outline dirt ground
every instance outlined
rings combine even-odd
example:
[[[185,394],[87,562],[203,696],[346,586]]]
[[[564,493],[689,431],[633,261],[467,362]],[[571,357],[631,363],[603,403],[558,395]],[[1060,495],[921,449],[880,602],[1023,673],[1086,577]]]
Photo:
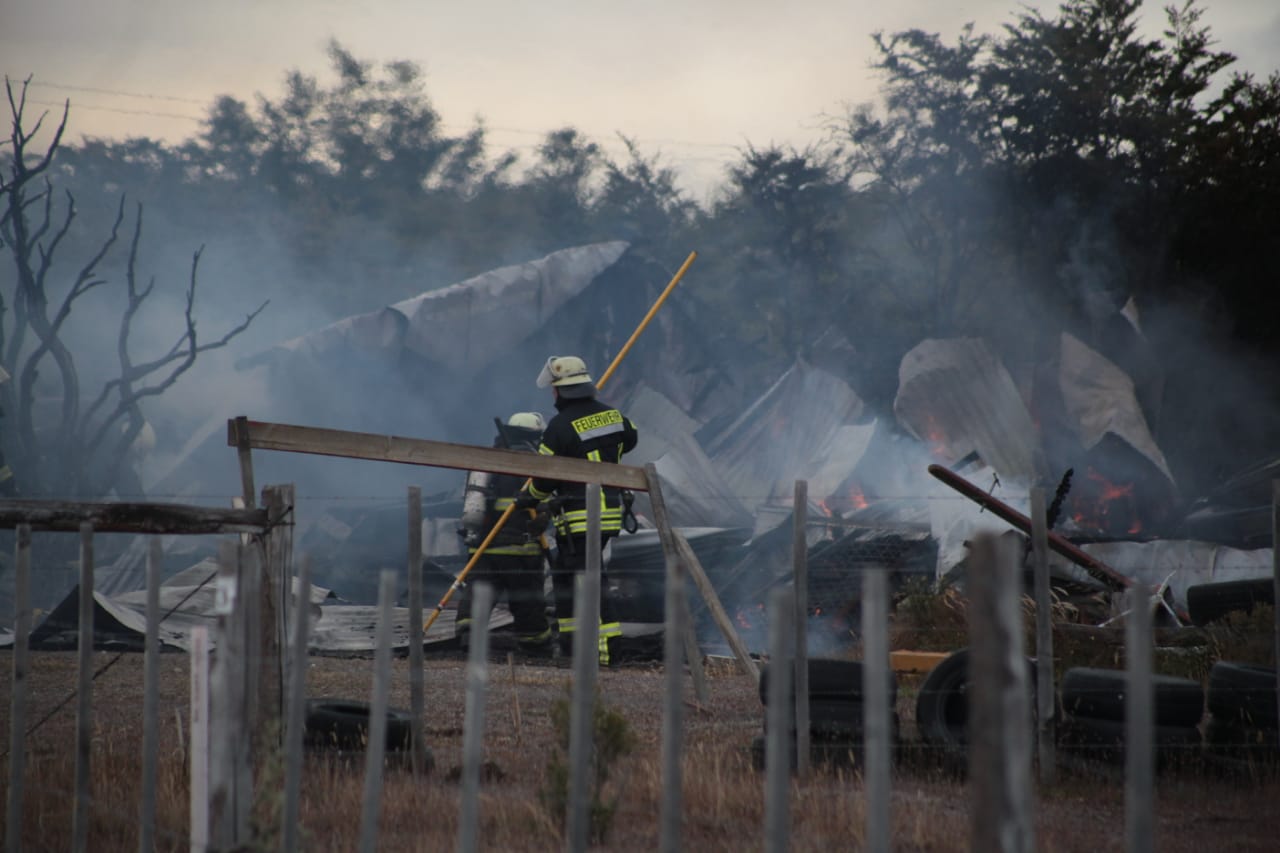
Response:
[[[568,669],[501,661],[491,669],[485,739],[490,772],[482,785],[481,836],[484,849],[516,851],[559,849],[563,840],[539,797],[557,748],[548,709],[568,689]],[[752,680],[721,664],[710,671],[711,707],[686,707],[684,782],[686,850],[761,850],[763,833],[763,777],[751,767],[749,744],[761,730],[762,709]],[[418,784],[402,766],[387,767],[378,846],[387,851],[437,851],[456,847],[459,789],[450,772],[460,765],[465,667],[461,659],[428,661],[426,726],[437,767]],[[1273,774],[1260,778],[1197,768],[1159,777],[1155,847],[1158,851],[1275,851],[1280,833],[1279,784]],[[94,684],[93,793],[90,850],[108,851],[137,849],[142,655],[126,654]],[[637,748],[617,769],[618,810],[611,833],[599,850],[649,850],[657,848],[662,674],[659,666],[633,665],[600,673],[603,701],[623,714],[637,737]],[[912,714],[915,678],[902,679],[899,706],[905,745],[895,771],[892,805],[894,848],[905,851],[965,851],[969,834],[968,792],[963,781],[932,764],[915,744]],[[1124,784],[1115,772],[1091,766],[1065,771],[1059,785],[1035,796],[1039,851],[1123,850]],[[27,739],[23,849],[34,851],[70,849],[76,706],[72,700]],[[792,788],[792,847],[796,850],[858,849],[862,837],[863,793],[857,772],[821,770]],[[189,680],[186,655],[163,656],[158,850],[188,850],[185,750]],[[312,756],[307,763],[301,821],[306,850],[351,851],[358,847],[363,764]],[[75,681],[75,653],[33,653],[27,723],[29,727],[67,697]],[[308,680],[310,697],[369,698],[371,660],[312,658]],[[268,761],[259,784],[261,814],[269,816],[280,800],[280,765]],[[393,705],[408,708],[407,661],[394,662]],[[4,697],[10,696],[11,655],[0,654]],[[260,849],[274,849],[273,824],[262,830]],[[8,701],[0,710],[0,725],[9,733]],[[98,652],[94,663],[100,667],[114,656]]]

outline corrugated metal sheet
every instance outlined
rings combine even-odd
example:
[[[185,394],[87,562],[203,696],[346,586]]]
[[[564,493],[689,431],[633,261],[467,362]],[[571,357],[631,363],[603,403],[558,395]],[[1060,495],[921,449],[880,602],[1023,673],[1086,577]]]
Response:
[[[921,441],[955,461],[974,451],[1003,478],[1028,483],[1036,480],[1039,436],[1028,410],[1009,372],[983,340],[965,338],[961,339],[926,339],[906,354],[900,366],[898,392],[893,409],[900,425]]]

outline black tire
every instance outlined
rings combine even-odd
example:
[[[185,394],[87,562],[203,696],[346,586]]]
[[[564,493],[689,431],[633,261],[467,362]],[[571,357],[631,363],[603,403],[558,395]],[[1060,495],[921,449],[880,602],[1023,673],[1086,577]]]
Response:
[[[1123,761],[1126,738],[1126,722],[1115,720],[1065,716],[1058,726],[1058,744],[1066,750],[1078,752],[1082,757],[1109,762]],[[1202,741],[1199,730],[1193,726],[1157,726],[1153,728],[1153,742],[1158,760],[1162,763],[1198,757],[1201,753]]]
[[[1208,707],[1213,718],[1222,724],[1247,729],[1277,729],[1277,682],[1275,669],[1249,665],[1218,661],[1212,666],[1209,677]]]
[[[1274,604],[1274,581],[1270,578],[1264,578],[1196,585],[1187,588],[1187,610],[1194,625],[1202,626],[1235,612],[1249,612],[1259,603]]]
[[[969,684],[969,649],[965,648],[954,652],[931,670],[921,685],[916,701],[916,719],[919,735],[926,744],[949,751],[962,752],[967,749],[967,691]],[[1034,660],[1027,658],[1029,694],[1028,701],[1030,713],[1034,719],[1036,669]]]
[[[304,739],[307,746],[314,749],[363,750],[367,744],[370,721],[370,707],[368,703],[352,700],[324,698],[308,700]],[[409,712],[388,707],[387,713],[385,747],[386,751],[402,751],[410,749],[412,741]]]
[[[809,693],[811,697],[860,700],[863,694],[862,690],[863,670],[861,661],[821,659],[808,659]],[[762,704],[768,706],[769,674],[771,667],[766,663],[761,669],[761,675],[759,683],[759,694]]]
[[[1080,718],[1123,722],[1125,718],[1127,674],[1121,670],[1080,667],[1069,669],[1064,675],[1061,685],[1061,701],[1064,713]],[[1204,714],[1204,692],[1200,683],[1192,680],[1162,675],[1152,675],[1156,726],[1188,727],[1197,725]]]

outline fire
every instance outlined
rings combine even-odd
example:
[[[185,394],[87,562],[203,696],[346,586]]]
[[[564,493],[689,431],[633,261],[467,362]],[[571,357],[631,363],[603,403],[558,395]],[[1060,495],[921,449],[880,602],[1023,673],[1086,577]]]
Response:
[[[853,509],[860,510],[867,508],[869,502],[864,493],[859,486],[855,485],[851,487],[848,497]]]
[[[836,517],[837,514],[833,507],[828,503],[828,499],[823,499],[818,501],[818,505],[827,517]]]
[[[1137,512],[1134,483],[1114,483],[1093,467],[1086,469],[1085,477],[1089,487],[1073,501],[1076,507],[1071,517],[1080,528],[1114,533],[1122,530],[1131,536],[1142,531],[1142,524]]]

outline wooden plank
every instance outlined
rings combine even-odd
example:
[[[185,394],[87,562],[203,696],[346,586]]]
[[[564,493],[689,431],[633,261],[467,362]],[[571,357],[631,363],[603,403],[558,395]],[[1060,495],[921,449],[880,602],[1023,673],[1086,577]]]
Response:
[[[382,800],[383,773],[391,674],[391,643],[392,619],[395,597],[395,571],[382,570],[379,580],[379,610],[372,696],[370,706],[360,830],[360,853],[375,853],[377,848],[378,826]]]
[[[794,705],[791,700],[793,667],[791,660],[791,647],[794,641],[794,595],[790,588],[777,588],[770,593],[768,626],[771,678],[768,685],[765,785],[765,850],[769,853],[782,853],[787,850],[790,834],[790,820],[789,805],[792,758],[791,753],[795,742],[790,733]]]
[[[269,515],[269,526],[266,532],[264,546],[265,557],[260,594],[261,655],[258,676],[259,709],[258,720],[259,731],[281,732],[280,725],[284,720],[285,665],[288,630],[286,613],[291,592],[293,571],[293,537],[295,526],[296,489],[293,484],[266,486],[263,490],[263,504]]]
[[[887,569],[872,568],[862,571],[862,604],[863,679],[865,732],[864,751],[864,786],[866,797],[866,824],[865,850],[869,853],[886,853],[890,850],[891,756],[892,729],[891,724],[888,622],[889,606]]]
[[[212,839],[210,797],[210,681],[209,628],[200,624],[192,629],[190,639],[190,730],[189,783],[190,853],[205,853]]]
[[[1032,528],[1031,532],[1034,594],[1036,606],[1036,655],[1037,677],[1036,693],[1037,725],[1037,760],[1041,785],[1052,786],[1056,780],[1056,694],[1054,680],[1052,630],[1052,599],[1048,558],[1048,533],[1044,488],[1036,487],[1031,490],[1030,505]]]
[[[906,650],[895,650],[890,652],[889,657],[891,669],[896,673],[926,674],[952,654],[948,652],[933,652]]]
[[[673,529],[672,534],[679,553],[704,602],[710,611],[714,621],[733,653],[741,671],[759,681],[759,668],[735,628],[691,545],[681,533]]]
[[[1022,646],[1018,559],[1007,546],[1016,544],[986,533],[976,536],[970,549],[968,628],[970,636],[969,743],[969,777],[972,798],[970,849],[1000,853],[1022,853],[1034,849],[1030,800],[1031,733],[1029,729],[1030,711],[1025,680],[1027,668]]]
[[[661,737],[661,773],[662,795],[660,806],[659,850],[666,853],[679,850],[683,816],[682,801],[683,685],[681,643],[685,618],[685,584],[678,547],[667,511],[660,478],[651,462],[645,468],[649,481],[649,496],[665,559],[664,642],[664,698]]]
[[[242,496],[246,507],[254,508],[256,494],[247,416],[239,416],[229,422],[229,427],[233,444],[237,449],[242,488]]]
[[[155,847],[156,791],[159,732],[159,629],[161,618],[159,599],[163,553],[160,537],[151,537],[149,543],[146,570],[146,629],[144,645],[143,714],[143,742],[142,795],[139,826],[139,853],[150,853]]]
[[[92,703],[94,624],[93,614],[94,608],[94,530],[92,524],[82,523],[80,527],[80,554],[77,668],[78,676],[75,762],[75,790],[72,827],[72,850],[80,853],[87,850],[91,801]]]
[[[293,599],[292,645],[289,651],[290,658],[285,749],[285,782],[284,805],[282,812],[282,850],[286,853],[297,853],[299,848],[300,828],[299,824],[300,798],[306,713],[306,691],[309,629],[310,625],[311,565],[310,557],[304,554],[300,562],[297,591]]]
[[[408,549],[407,570],[409,625],[409,671],[412,753],[412,769],[415,779],[419,779],[426,770],[425,724],[424,717],[425,699],[424,682],[422,554],[422,508],[421,487],[414,486],[408,488]]]
[[[475,853],[479,848],[479,807],[481,772],[484,752],[483,745],[488,674],[488,656],[489,636],[487,619],[479,618],[473,620],[470,634],[465,701],[459,832],[457,850],[461,853]],[[477,615],[489,613],[493,603],[493,587],[487,583],[479,581],[472,590],[472,613]]]
[[[592,482],[639,491],[647,491],[648,485],[643,468],[613,463],[600,463],[587,460],[411,438],[254,421],[247,421],[251,446],[255,449],[302,453],[466,470],[477,470],[580,483]],[[234,421],[229,421],[229,445],[235,446]]]
[[[806,480],[796,480],[795,485],[793,507],[793,581],[796,611],[795,616],[795,703],[797,772],[802,779],[809,774],[810,758],[809,681],[807,644],[808,634],[807,524],[808,489]]]
[[[566,845],[570,853],[585,853],[589,845],[591,775],[595,694],[599,659],[598,655],[601,585],[600,522],[600,485],[587,484],[585,495],[587,513],[586,554],[586,568],[582,575],[575,579],[573,670],[570,716],[568,811],[566,827]]]
[[[1128,590],[1127,599],[1129,607],[1126,622],[1126,665],[1127,673],[1125,697],[1125,853],[1149,853],[1153,850],[1154,818],[1154,690],[1152,676],[1151,602],[1149,592],[1139,587]]]
[[[184,534],[210,534],[259,532],[267,525],[268,517],[265,510],[258,510],[192,506],[179,504],[45,501],[25,500],[0,500],[0,529],[12,528],[22,523],[40,531],[76,532],[82,523],[90,523],[98,533]]]
[[[5,850],[16,851],[21,850],[25,762],[26,701],[28,689],[29,645],[32,617],[30,606],[31,529],[25,524],[18,526],[16,531],[14,589],[14,643],[12,655],[12,676],[10,706],[10,731],[8,765],[8,789],[6,799]]]
[[[210,844],[217,849],[230,849],[247,840],[241,829],[241,814],[247,815],[247,803],[240,802],[248,793],[241,790],[240,743],[248,740],[249,722],[245,714],[245,640],[240,602],[240,585],[242,548],[233,542],[220,542],[215,611],[214,658],[209,674],[208,700],[209,704],[208,788]]]

